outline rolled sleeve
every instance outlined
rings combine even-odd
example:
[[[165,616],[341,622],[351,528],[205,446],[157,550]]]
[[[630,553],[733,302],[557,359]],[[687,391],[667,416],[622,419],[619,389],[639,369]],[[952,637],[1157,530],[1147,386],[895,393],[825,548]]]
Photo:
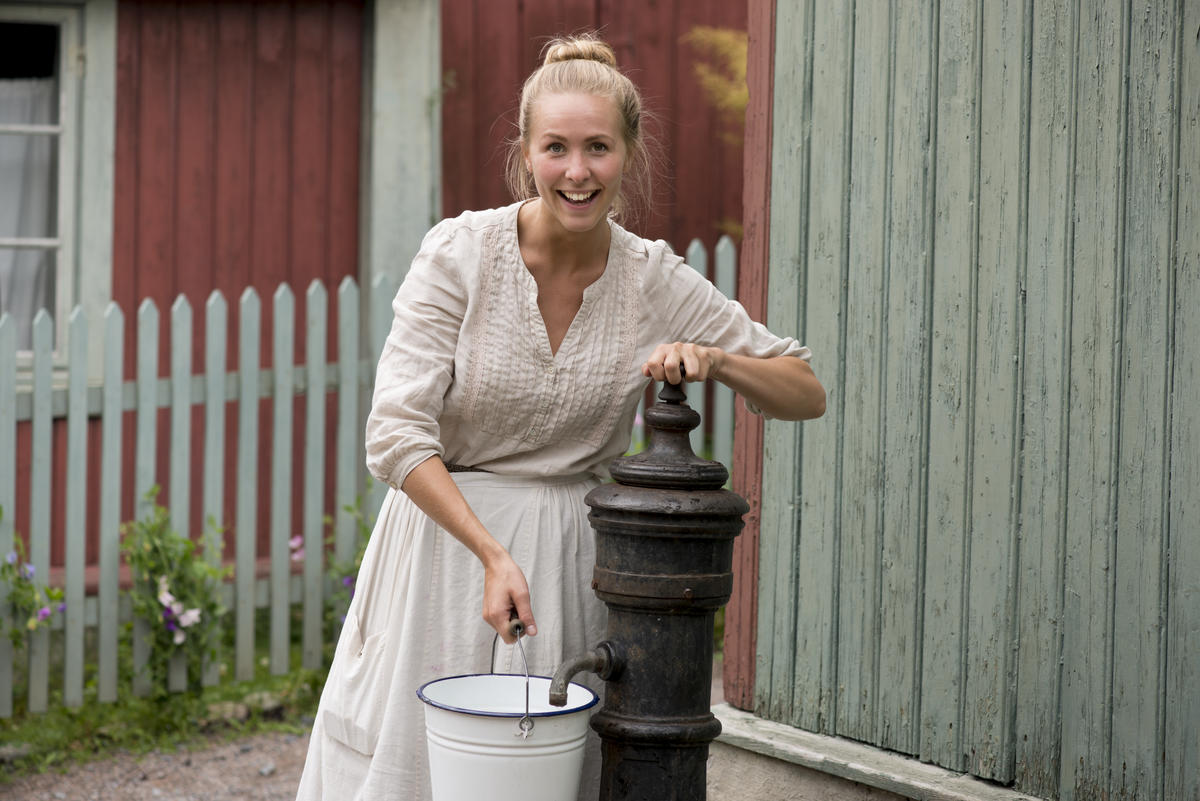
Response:
[[[708,279],[671,252],[663,243],[654,243],[661,248],[658,254],[652,252],[650,264],[658,263],[658,269],[651,269],[647,278],[653,285],[647,288],[652,306],[661,310],[658,323],[662,326],[663,341],[689,342],[708,347],[718,347],[727,352],[759,358],[794,357],[811,362],[811,350],[792,337],[775,335],[764,325],[752,319],[741,304],[724,296]],[[763,414],[759,408],[747,401],[746,406],[752,413]]]
[[[374,393],[365,433],[367,466],[372,476],[398,489],[412,469],[432,456],[443,456],[439,422],[446,392],[454,376],[454,359],[466,309],[467,295],[458,272],[461,259],[454,252],[453,229],[444,221],[427,234],[409,272],[393,300],[394,319],[377,368]]]

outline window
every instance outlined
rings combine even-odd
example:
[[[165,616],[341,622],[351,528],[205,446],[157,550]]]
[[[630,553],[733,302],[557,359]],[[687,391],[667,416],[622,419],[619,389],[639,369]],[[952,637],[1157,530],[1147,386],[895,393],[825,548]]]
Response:
[[[0,6],[0,310],[15,317],[19,350],[31,348],[32,321],[39,310],[45,308],[55,320],[55,346],[61,346],[68,313],[74,301],[76,162],[78,104],[77,69],[70,61],[80,53],[76,45],[79,17],[78,9]]]

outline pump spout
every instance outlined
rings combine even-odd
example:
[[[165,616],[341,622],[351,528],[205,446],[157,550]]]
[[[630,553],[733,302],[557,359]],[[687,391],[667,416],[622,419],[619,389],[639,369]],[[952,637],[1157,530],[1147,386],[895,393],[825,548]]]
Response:
[[[586,654],[564,663],[554,674],[549,691],[549,703],[554,706],[565,706],[568,699],[568,687],[572,677],[581,672],[593,672],[601,679],[606,681],[614,679],[619,675],[623,662],[620,658],[615,647],[611,642],[605,641]]]

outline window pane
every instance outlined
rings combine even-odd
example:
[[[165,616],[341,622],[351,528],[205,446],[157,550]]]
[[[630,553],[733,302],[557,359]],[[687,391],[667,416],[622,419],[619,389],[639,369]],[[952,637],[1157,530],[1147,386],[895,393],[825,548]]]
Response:
[[[57,73],[59,28],[54,25],[0,22],[0,84],[14,82],[19,84],[48,86],[48,90],[24,99],[12,98],[0,98],[0,123],[58,124],[58,88]]]
[[[51,315],[55,315],[55,252],[51,250],[18,249],[0,248],[0,313],[7,313],[13,316],[17,324],[18,350],[29,350],[32,346],[32,321],[37,311],[44,308]]]
[[[57,137],[42,135],[1,135],[0,140],[0,237],[51,238],[57,236]],[[0,83],[0,96],[4,88]]]

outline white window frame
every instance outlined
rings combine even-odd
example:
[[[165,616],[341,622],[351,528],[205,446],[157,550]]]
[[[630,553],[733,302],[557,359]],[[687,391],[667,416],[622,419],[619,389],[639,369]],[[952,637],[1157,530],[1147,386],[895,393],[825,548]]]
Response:
[[[103,337],[97,336],[105,307],[112,298],[113,184],[115,149],[115,108],[117,15],[116,0],[74,0],[70,2],[0,3],[0,20],[8,22],[52,24],[60,27],[59,72],[59,120],[52,134],[58,136],[58,235],[52,240],[36,244],[57,250],[55,281],[55,353],[56,381],[65,379],[68,319],[75,306],[82,306],[90,327],[88,350],[89,381],[98,382],[102,375]],[[31,352],[19,353],[19,367],[28,369],[33,361]],[[12,239],[0,240],[7,247]]]

